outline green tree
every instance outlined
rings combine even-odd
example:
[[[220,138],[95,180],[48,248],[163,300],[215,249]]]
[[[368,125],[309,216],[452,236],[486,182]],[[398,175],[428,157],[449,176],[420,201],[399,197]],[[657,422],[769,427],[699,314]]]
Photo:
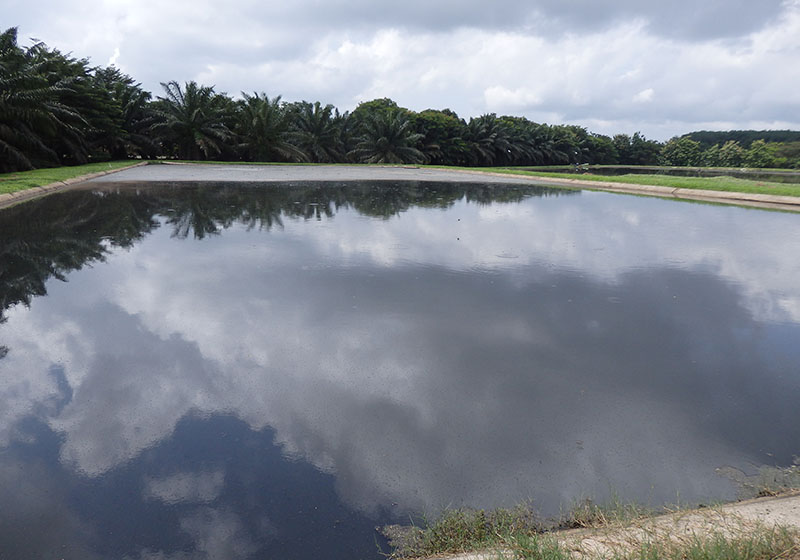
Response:
[[[619,154],[611,138],[607,136],[595,133],[593,133],[587,138],[589,163],[601,165],[614,165],[619,163]]]
[[[240,142],[239,147],[250,161],[287,161],[304,162],[309,160],[308,155],[301,149],[290,141],[290,122],[288,113],[282,104],[280,95],[270,99],[265,93],[250,95],[243,92],[243,100],[238,103],[237,121],[236,128]]]
[[[465,123],[450,109],[440,110],[428,109],[411,116],[415,131],[423,136],[420,142],[421,148],[429,163],[439,165],[456,165],[464,163],[467,152],[467,145],[463,138]]]
[[[398,110],[392,112],[376,112],[362,118],[360,124],[361,134],[354,150],[350,152],[348,156],[361,163],[421,163],[425,160],[425,156],[415,145],[424,137],[419,133],[414,132],[411,122],[404,111]]]
[[[222,144],[234,136],[225,123],[229,107],[228,98],[223,94],[216,94],[213,87],[199,85],[193,81],[187,82],[183,88],[175,81],[161,84],[165,91],[165,97],[159,97],[156,106],[156,111],[161,120],[150,128],[163,145],[179,158],[196,160],[207,159],[222,152]]]
[[[506,165],[514,163],[515,155],[512,151],[512,146],[508,126],[493,113],[470,119],[464,130],[464,139],[467,145],[468,153],[468,164],[480,166]]]
[[[558,163],[571,163],[575,164],[588,163],[592,163],[592,158],[591,153],[594,146],[594,140],[585,128],[573,125],[557,125],[550,127],[554,135],[554,142],[556,150],[561,153],[567,155],[566,160]]]
[[[719,150],[719,165],[723,167],[737,167],[741,166],[745,158],[745,151],[737,141],[733,140],[729,140],[722,145]]]
[[[661,164],[668,166],[692,166],[699,165],[701,161],[701,151],[699,142],[692,140],[687,137],[674,137],[667,142],[661,150],[660,154]]]
[[[61,164],[61,156],[67,149],[54,145],[59,138],[64,138],[63,144],[70,144],[77,153],[83,153],[83,135],[82,128],[86,123],[77,111],[61,101],[62,96],[71,91],[72,78],[59,76],[47,68],[48,60],[41,55],[47,49],[41,42],[25,50],[17,45],[17,28],[11,28],[0,34],[0,156],[0,171],[9,171]]]
[[[95,69],[93,77],[94,86],[106,92],[108,99],[107,109],[113,119],[114,127],[101,136],[98,143],[108,154],[111,159],[123,159],[134,156],[153,158],[159,149],[148,131],[157,121],[156,115],[150,104],[151,95],[129,76],[112,66]]]
[[[774,165],[777,167],[794,168],[800,168],[800,140],[793,142],[768,142],[767,145],[774,157],[775,161]]]
[[[375,115],[389,116],[394,114],[399,111],[409,115],[410,111],[407,109],[399,107],[397,103],[389,98],[381,98],[360,103],[352,113],[352,118],[358,123]]]
[[[333,105],[329,104],[324,106],[318,101],[314,103],[304,101],[290,105],[289,109],[290,121],[291,123],[289,137],[292,143],[305,153],[312,162],[330,163],[343,160],[344,157],[340,135],[338,112]]]
[[[631,136],[624,134],[617,134],[611,139],[619,155],[619,163],[623,165],[657,165],[659,162],[659,156],[662,146],[660,143],[646,139],[641,133],[637,132]]]
[[[718,167],[722,166],[721,162],[720,151],[720,146],[716,144],[704,150],[701,155],[701,161],[702,165],[712,167]]]
[[[763,168],[772,167],[774,164],[774,156],[764,140],[756,140],[751,145],[744,157],[744,165],[751,168]]]

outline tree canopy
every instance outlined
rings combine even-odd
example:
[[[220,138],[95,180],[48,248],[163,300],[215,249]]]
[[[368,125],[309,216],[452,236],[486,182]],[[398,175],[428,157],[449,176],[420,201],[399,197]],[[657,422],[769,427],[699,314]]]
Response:
[[[664,143],[647,139],[640,133],[605,136],[575,125],[537,123],[521,116],[489,114],[463,119],[450,109],[409,110],[388,97],[364,101],[349,114],[321,101],[285,102],[280,95],[253,92],[235,99],[209,85],[171,80],[162,83],[155,97],[132,78],[114,67],[93,67],[87,59],[74,58],[38,41],[28,47],[19,46],[16,27],[0,33],[0,172],[127,158],[298,162],[399,163],[480,166],[521,166],[599,164],[642,165],[705,165],[729,167],[800,167],[800,131],[763,131],[693,132]]]

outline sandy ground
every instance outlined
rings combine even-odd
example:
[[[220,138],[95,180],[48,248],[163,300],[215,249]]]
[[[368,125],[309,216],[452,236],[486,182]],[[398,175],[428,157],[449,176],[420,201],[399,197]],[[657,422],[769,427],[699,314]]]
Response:
[[[564,531],[554,534],[559,543],[572,551],[577,559],[586,556],[613,556],[615,551],[629,550],[649,540],[667,538],[677,541],[720,532],[728,536],[735,536],[752,527],[759,526],[772,527],[776,526],[791,527],[800,530],[800,491],[795,491],[780,496],[754,499],[712,508],[684,511],[635,522],[628,526],[593,529],[580,529]],[[499,550],[448,556],[447,560],[493,560],[512,556]]]

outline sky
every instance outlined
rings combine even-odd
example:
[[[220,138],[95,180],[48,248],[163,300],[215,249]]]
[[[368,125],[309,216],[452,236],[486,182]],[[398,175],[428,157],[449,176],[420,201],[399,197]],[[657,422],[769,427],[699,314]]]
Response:
[[[18,26],[20,43],[28,46],[33,38],[97,65],[114,64],[157,96],[163,92],[160,82],[193,80],[239,98],[242,92],[261,92],[290,101],[307,100],[333,104],[341,110],[353,110],[360,102],[385,96],[412,110],[451,108],[465,119],[487,113],[511,114],[550,124],[573,123],[602,134],[642,132],[649,139],[662,140],[695,130],[764,129],[800,129],[800,0],[657,0],[453,0],[389,2],[370,0],[297,0],[281,3],[270,0],[172,0],[168,2],[153,0],[0,0],[4,28]]]

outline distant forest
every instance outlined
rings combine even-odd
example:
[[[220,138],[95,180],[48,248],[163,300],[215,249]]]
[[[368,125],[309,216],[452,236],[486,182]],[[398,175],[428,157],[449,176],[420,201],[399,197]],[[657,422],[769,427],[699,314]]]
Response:
[[[800,168],[800,132],[784,131],[693,132],[664,142],[651,141],[639,133],[608,136],[587,131],[581,126],[535,123],[523,117],[490,114],[464,119],[448,108],[411,111],[386,98],[361,103],[350,113],[319,101],[286,102],[278,95],[242,92],[240,100],[193,81],[182,84],[175,81],[161,83],[163,91],[155,97],[131,77],[112,67],[91,66],[88,59],[77,59],[39,42],[25,48],[18,44],[16,27],[0,33],[0,172],[130,158],[279,162],[419,163],[467,166],[521,166],[595,164]]]
[[[759,140],[763,140],[768,143],[791,143],[800,142],[800,131],[782,130],[759,131],[749,130],[734,130],[730,131],[702,131],[692,132],[684,136],[700,143],[701,148],[706,149],[714,145],[722,145],[727,142],[732,141],[739,143],[743,148],[750,148],[753,142]]]

